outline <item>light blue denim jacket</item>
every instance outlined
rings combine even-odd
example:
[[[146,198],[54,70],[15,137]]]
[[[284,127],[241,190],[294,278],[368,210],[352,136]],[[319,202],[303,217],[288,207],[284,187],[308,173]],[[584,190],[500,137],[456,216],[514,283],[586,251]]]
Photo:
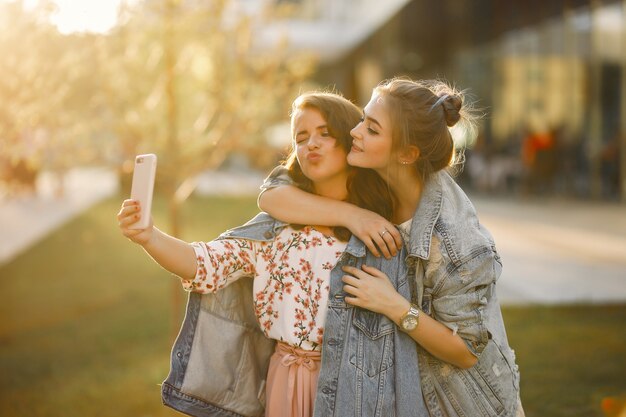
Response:
[[[410,241],[394,259],[374,258],[359,240],[352,236],[343,255],[331,273],[329,305],[322,349],[322,358],[314,415],[318,417],[337,416],[515,416],[519,391],[519,375],[513,352],[509,347],[495,291],[495,283],[500,273],[501,265],[491,236],[479,223],[473,207],[464,193],[447,173],[441,172],[434,175],[425,186],[420,205],[413,218]],[[264,384],[273,342],[264,338],[253,314],[251,280],[241,280],[215,294],[208,295],[190,294],[186,317],[172,352],[172,368],[162,390],[164,403],[180,411],[197,416],[263,416]],[[465,371],[437,359],[423,349],[384,316],[345,304],[341,266],[348,264],[358,266],[366,264],[384,271],[400,294],[421,306],[423,311],[458,333],[479,358],[477,365]],[[284,225],[262,212],[245,225],[226,232],[219,238],[244,238],[270,241]],[[289,180],[274,177],[266,187],[272,187]]]
[[[252,279],[239,279],[215,293],[204,294],[189,292],[185,317],[171,353],[170,373],[162,385],[162,400],[164,404],[186,414],[194,416],[232,417],[241,416],[264,416],[265,384],[270,357],[273,353],[275,342],[265,337],[259,326],[254,312]],[[246,225],[222,235],[217,239],[225,238],[229,235],[263,241],[272,239],[275,221],[264,213],[258,215]]]
[[[413,217],[406,261],[412,271],[413,299],[426,313],[458,334],[478,358],[477,365],[465,370],[438,360],[418,345],[419,363],[424,399],[431,416],[515,416],[519,405],[519,373],[513,350],[509,347],[495,287],[501,272],[502,264],[491,235],[479,222],[474,208],[466,195],[447,172],[441,171],[432,176],[424,188],[419,206]]]
[[[378,259],[367,253],[364,244],[354,237],[349,242],[343,255],[331,272],[329,302],[322,349],[322,358],[314,413],[315,417],[376,416],[418,417],[427,415],[421,394],[417,352],[413,340],[401,331],[386,317],[348,305],[344,300],[341,267],[348,264],[358,266],[364,263],[377,267],[389,274],[399,291],[408,298],[410,294],[405,263]],[[254,315],[252,296],[252,280],[241,279],[213,294],[190,293],[185,319],[172,351],[170,373],[162,386],[162,399],[165,404],[179,411],[196,416],[262,416],[264,407],[264,389],[269,359],[273,351],[274,342],[264,337]],[[217,239],[240,238],[262,241],[273,240],[285,224],[274,219],[265,213],[261,213],[244,225],[226,232]]]
[[[397,401],[412,401],[398,394],[406,389],[405,384],[417,384],[412,378],[419,375],[423,397],[430,416],[515,416],[519,405],[519,373],[513,350],[509,347],[499,304],[494,286],[501,273],[502,264],[491,235],[480,223],[473,206],[466,195],[446,171],[439,171],[431,176],[424,187],[419,206],[413,216],[409,240],[399,255],[390,261],[378,260],[369,255],[365,262],[384,271],[401,294],[419,306],[426,313],[458,334],[478,358],[477,364],[470,369],[464,370],[437,359],[416,343],[419,360],[419,373],[413,371],[410,355],[395,357],[395,370],[400,375],[396,380],[400,385],[394,386]],[[291,182],[284,169],[276,169],[261,188],[267,189]],[[356,309],[354,316],[368,315],[370,321],[385,326],[391,323],[384,317]]]

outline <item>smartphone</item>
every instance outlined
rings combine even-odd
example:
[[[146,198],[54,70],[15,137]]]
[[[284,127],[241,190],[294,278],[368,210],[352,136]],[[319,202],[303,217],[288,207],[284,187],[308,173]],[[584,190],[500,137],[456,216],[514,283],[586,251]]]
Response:
[[[131,199],[139,201],[141,210],[141,216],[139,220],[128,227],[131,229],[144,229],[148,227],[150,221],[152,200],[153,196],[154,185],[156,172],[157,158],[155,154],[144,154],[142,155],[137,155],[135,159],[131,191]]]

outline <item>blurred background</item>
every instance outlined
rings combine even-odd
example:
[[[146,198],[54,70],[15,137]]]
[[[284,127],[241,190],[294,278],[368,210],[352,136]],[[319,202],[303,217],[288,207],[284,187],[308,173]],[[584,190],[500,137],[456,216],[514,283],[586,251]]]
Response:
[[[522,375],[522,399],[528,416],[626,416],[626,1],[622,0],[150,0],[21,0],[0,0],[0,341],[0,416],[169,416],[177,413],[160,405],[159,385],[168,372],[169,350],[183,315],[185,298],[179,284],[119,234],[115,215],[129,192],[134,156],[150,152],[159,157],[154,211],[157,226],[188,241],[212,239],[224,230],[244,222],[257,212],[255,198],[264,177],[282,158],[290,140],[288,117],[291,101],[301,92],[313,89],[337,90],[362,107],[379,81],[395,76],[444,79],[465,91],[482,114],[477,137],[460,136],[457,145],[465,150],[465,168],[456,177],[475,204],[481,218],[494,235],[505,264],[498,290],[512,347],[516,349]]]

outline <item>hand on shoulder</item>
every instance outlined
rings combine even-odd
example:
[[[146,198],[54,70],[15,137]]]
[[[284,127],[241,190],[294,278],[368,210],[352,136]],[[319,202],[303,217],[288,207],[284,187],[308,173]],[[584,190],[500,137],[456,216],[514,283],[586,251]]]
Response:
[[[348,217],[345,226],[364,243],[372,254],[378,257],[382,255],[388,259],[396,255],[402,246],[402,239],[399,231],[392,223],[380,215],[371,211],[354,206],[356,210],[354,214]]]

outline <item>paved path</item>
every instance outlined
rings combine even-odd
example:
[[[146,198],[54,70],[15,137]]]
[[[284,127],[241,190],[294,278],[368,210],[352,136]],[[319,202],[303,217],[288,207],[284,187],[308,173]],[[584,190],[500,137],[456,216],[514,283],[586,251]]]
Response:
[[[498,287],[499,298],[504,303],[619,302],[626,302],[626,205],[616,204],[558,200],[505,200],[501,198],[482,198],[472,197],[482,222],[492,233],[504,264],[503,272]]]
[[[481,220],[493,234],[505,266],[497,288],[500,298],[504,304],[583,302],[626,302],[626,205],[562,200],[526,200],[471,196]],[[37,196],[8,201],[0,201],[0,264],[5,263],[74,216],[102,199],[115,193],[118,185],[115,176],[109,171],[96,169],[70,171],[66,179],[66,196],[56,200],[52,194],[52,182],[50,177],[42,176]],[[246,175],[239,178],[224,179],[222,174],[210,173],[200,177],[198,191],[203,194],[220,193],[256,193],[263,176]]]
[[[63,197],[55,197],[56,181],[55,176],[45,173],[41,175],[37,182],[37,194],[24,196],[9,200],[0,200],[0,265],[7,262],[27,249],[49,233],[62,225],[76,215],[117,191],[117,178],[111,171],[95,168],[70,170],[65,177],[65,192]]]

